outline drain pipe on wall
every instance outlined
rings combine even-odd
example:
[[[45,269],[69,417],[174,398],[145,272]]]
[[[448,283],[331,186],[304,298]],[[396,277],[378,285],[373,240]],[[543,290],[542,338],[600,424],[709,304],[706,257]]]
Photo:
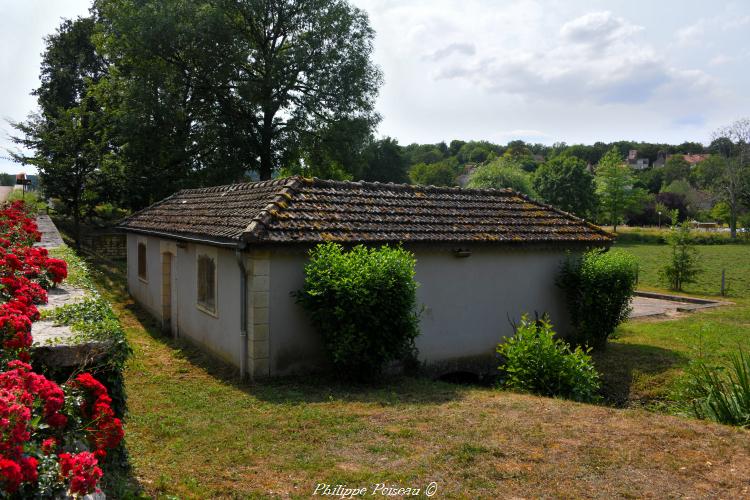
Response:
[[[247,360],[248,332],[247,329],[247,272],[244,261],[243,255],[243,251],[246,247],[246,243],[243,241],[235,248],[235,254],[240,273],[240,343],[241,341],[239,366],[240,370],[240,381],[246,380],[247,370],[246,364]]]

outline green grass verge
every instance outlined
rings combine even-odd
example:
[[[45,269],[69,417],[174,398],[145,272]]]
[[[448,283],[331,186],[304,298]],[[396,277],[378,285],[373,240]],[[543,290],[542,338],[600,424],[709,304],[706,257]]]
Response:
[[[723,363],[740,348],[750,351],[750,246],[742,245],[698,246],[704,268],[696,283],[687,285],[683,293],[719,298],[722,268],[726,270],[726,276],[730,286],[728,299],[733,305],[687,314],[676,320],[639,320],[626,322],[618,328],[615,339],[610,343],[606,351],[594,354],[595,362],[603,376],[606,395],[611,403],[627,406],[642,406],[674,413],[687,412],[686,402],[681,397],[681,379],[690,361],[702,358],[714,363]],[[638,258],[640,267],[639,288],[666,291],[658,279],[658,271],[665,261],[670,250],[668,246],[623,244],[617,243],[617,247],[633,253]]]

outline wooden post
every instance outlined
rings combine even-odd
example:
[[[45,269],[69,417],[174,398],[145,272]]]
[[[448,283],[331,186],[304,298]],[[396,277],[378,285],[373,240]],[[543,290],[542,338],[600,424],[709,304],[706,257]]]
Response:
[[[725,269],[722,269],[721,282],[721,296],[725,296]]]

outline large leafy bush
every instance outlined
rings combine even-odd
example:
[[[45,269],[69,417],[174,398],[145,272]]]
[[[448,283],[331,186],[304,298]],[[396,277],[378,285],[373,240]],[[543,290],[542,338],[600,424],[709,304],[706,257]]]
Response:
[[[628,317],[630,310],[630,303],[634,293],[638,272],[637,260],[632,255],[622,251],[592,250],[579,257],[569,256],[563,265],[558,284],[565,292],[572,325],[574,329],[574,341],[580,345],[586,345],[596,349],[604,348],[608,339],[614,332],[617,326]]]
[[[418,333],[418,320],[416,309],[415,259],[412,254],[402,248],[357,246],[347,251],[335,242],[316,246],[310,253],[310,261],[306,267],[305,287],[297,295],[298,300],[308,313],[314,326],[322,336],[325,348],[334,366],[342,375],[356,379],[368,378],[380,373],[386,363],[407,358],[415,352],[414,340]]]
[[[577,347],[573,349],[563,340],[554,338],[555,333],[552,325],[546,317],[533,321],[524,315],[514,335],[498,345],[497,350],[504,363],[499,367],[501,374],[501,386],[509,389],[552,397],[562,397],[576,401],[589,402],[597,400],[600,385],[599,378],[587,350]]]

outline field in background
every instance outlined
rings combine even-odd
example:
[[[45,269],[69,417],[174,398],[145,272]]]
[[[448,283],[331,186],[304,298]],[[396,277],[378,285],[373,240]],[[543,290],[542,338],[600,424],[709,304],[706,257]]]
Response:
[[[687,314],[679,319],[667,321],[645,319],[628,322],[618,328],[617,337],[609,346],[606,352],[596,354],[595,359],[606,383],[606,397],[610,403],[625,406],[642,406],[672,413],[682,413],[688,410],[680,395],[680,380],[689,362],[700,357],[715,363],[724,363],[729,355],[741,348],[750,354],[750,245],[703,245],[698,247],[704,269],[695,284],[687,284],[683,293],[718,298],[721,286],[721,270],[725,269],[730,289],[728,299],[733,305]],[[639,288],[665,291],[658,278],[658,271],[668,257],[671,248],[665,245],[638,245],[617,243],[616,247],[632,253],[637,257],[640,265]]]

